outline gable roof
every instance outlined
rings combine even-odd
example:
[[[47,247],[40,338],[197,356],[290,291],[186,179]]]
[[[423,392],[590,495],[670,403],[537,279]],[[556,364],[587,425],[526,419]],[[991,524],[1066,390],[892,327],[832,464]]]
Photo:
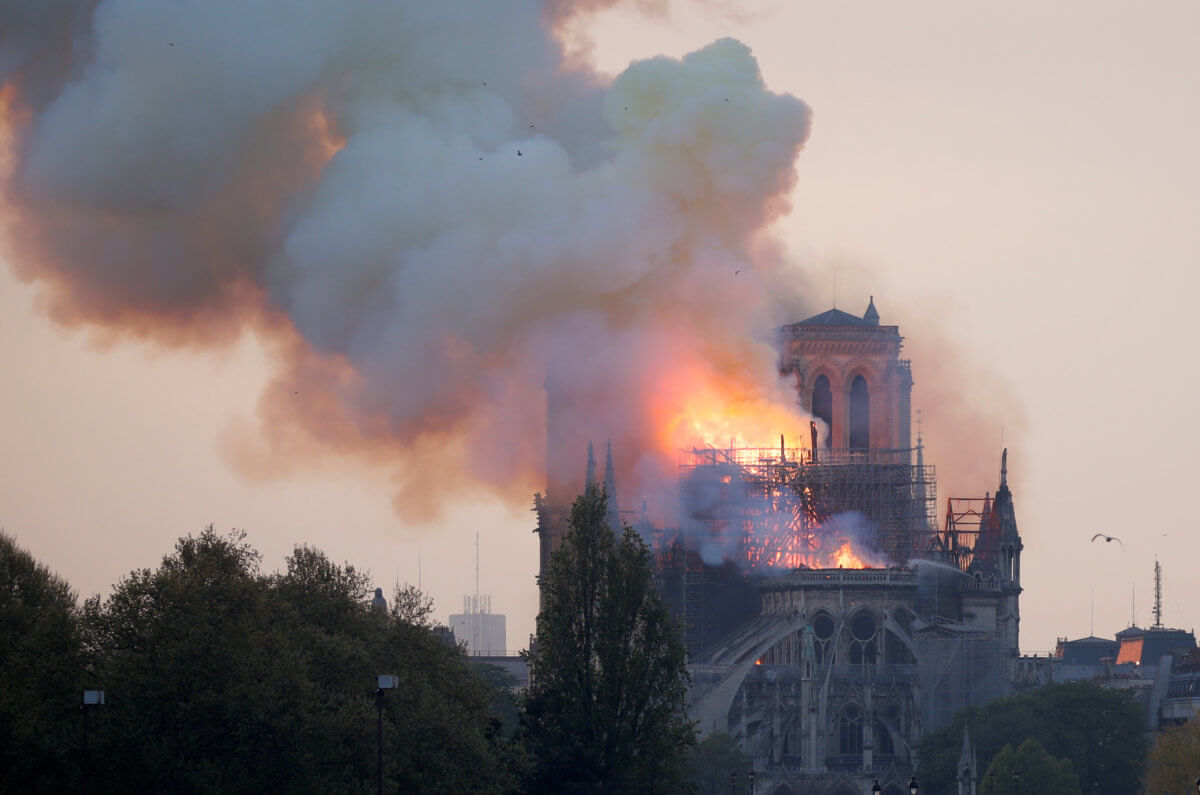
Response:
[[[861,326],[878,325],[870,323],[862,318],[837,309],[832,309],[796,323],[801,326]]]

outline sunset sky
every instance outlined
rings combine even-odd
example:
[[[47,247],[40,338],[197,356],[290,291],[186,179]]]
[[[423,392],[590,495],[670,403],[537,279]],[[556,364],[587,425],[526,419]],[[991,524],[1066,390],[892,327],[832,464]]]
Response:
[[[807,308],[862,312],[872,294],[884,324],[899,324],[912,363],[928,461],[938,467],[940,496],[981,496],[998,485],[1001,449],[1010,448],[1010,478],[1024,544],[1021,646],[1025,653],[1050,651],[1058,636],[1107,636],[1131,623],[1151,624],[1154,559],[1163,563],[1163,623],[1191,630],[1200,615],[1200,537],[1191,508],[1200,444],[1193,307],[1200,247],[1200,4],[1179,2],[827,3],[823,2],[672,3],[664,13],[619,6],[571,22],[572,47],[601,73],[616,78],[631,62],[662,54],[678,58],[727,36],[750,47],[770,91],[800,98],[812,109],[811,133],[798,159],[790,212],[773,223]],[[443,502],[443,515],[428,522],[393,510],[394,480],[379,454],[329,449],[280,468],[248,468],[231,439],[253,439],[278,349],[249,329],[222,345],[181,347],[47,317],[45,283],[17,278],[9,254],[0,277],[0,526],[85,595],[106,590],[133,567],[155,566],[177,537],[208,526],[245,529],[271,571],[295,543],[309,543],[369,571],[379,586],[421,581],[444,621],[474,588],[474,534],[480,532],[480,587],[508,619],[508,646],[521,649],[534,626],[537,547],[530,501],[465,489]],[[1119,536],[1125,546],[1088,541],[1095,533]]]

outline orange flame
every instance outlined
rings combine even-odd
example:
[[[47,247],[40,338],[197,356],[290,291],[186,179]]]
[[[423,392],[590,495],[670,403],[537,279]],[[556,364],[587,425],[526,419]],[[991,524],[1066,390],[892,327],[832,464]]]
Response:
[[[836,550],[832,554],[832,561],[837,568],[860,569],[869,568],[855,552],[850,542],[847,540]]]
[[[727,449],[735,439],[738,446],[757,448],[778,448],[781,433],[785,436],[789,448],[807,447],[808,420],[794,403],[794,395],[774,394],[763,390],[760,378],[750,378],[748,373],[717,373],[708,362],[673,362],[654,390],[657,398],[651,409],[651,419],[656,432],[656,444],[661,451],[672,455],[678,451],[694,448]]]

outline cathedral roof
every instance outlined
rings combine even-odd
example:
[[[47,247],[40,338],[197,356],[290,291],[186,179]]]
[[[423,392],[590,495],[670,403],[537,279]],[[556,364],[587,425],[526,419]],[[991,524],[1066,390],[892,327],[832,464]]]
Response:
[[[861,326],[878,325],[870,323],[862,318],[837,309],[832,309],[796,323],[801,326]]]
[[[863,319],[867,324],[878,326],[880,318],[873,302],[873,296],[871,296],[868,307],[864,313]]]
[[[862,318],[834,308],[801,321],[794,325],[803,326],[879,326],[879,315],[873,303],[872,295],[868,306]]]

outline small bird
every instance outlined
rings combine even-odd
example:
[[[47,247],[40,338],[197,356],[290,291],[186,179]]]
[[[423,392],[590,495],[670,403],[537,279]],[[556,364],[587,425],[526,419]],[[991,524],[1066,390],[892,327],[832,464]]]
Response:
[[[476,159],[482,161],[484,158],[481,156],[480,156]]]
[[[725,102],[729,102],[729,99],[727,98],[724,99]]]
[[[534,130],[535,126],[534,124],[530,124],[529,127]]]
[[[521,150],[517,149],[517,156],[523,156],[523,152]]]
[[[628,111],[629,109],[629,107],[627,106],[625,106],[624,110]]]
[[[486,82],[482,82],[482,85],[486,87],[487,85],[487,83]]]
[[[735,270],[735,276],[739,274],[740,274],[741,270],[739,269],[740,270]]]
[[[168,42],[168,46],[174,46],[174,42]]]
[[[1116,541],[1124,550],[1123,542],[1119,538],[1098,533],[1091,538],[1092,543],[1098,539],[1103,538],[1107,544]]]

